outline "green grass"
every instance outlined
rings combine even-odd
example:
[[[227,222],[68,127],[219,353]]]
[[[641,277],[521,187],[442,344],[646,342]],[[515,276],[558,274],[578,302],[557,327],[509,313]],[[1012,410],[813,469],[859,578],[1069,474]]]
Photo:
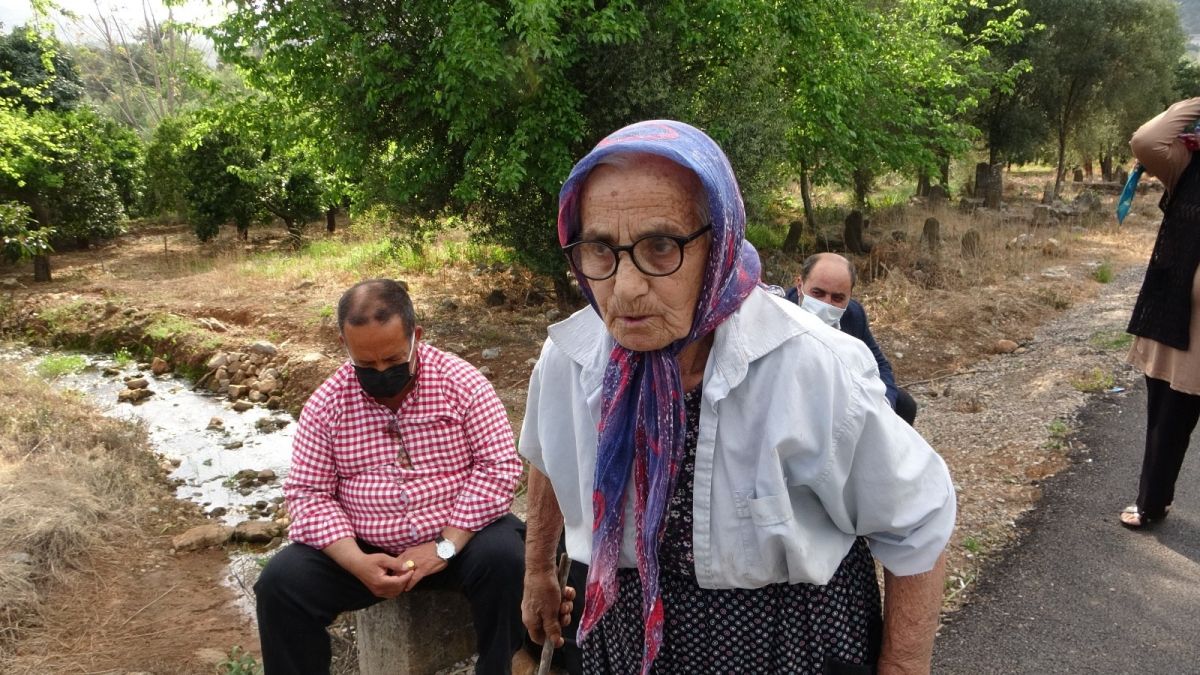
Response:
[[[462,264],[510,264],[515,258],[514,252],[506,247],[469,240],[463,241],[452,240],[423,244],[401,239],[380,238],[372,241],[351,241],[325,240],[313,241],[300,250],[292,252],[262,254],[242,262],[239,267],[239,274],[262,278],[320,278],[332,274],[348,274],[357,277],[380,276],[394,276],[398,270],[422,273],[433,273],[445,267]]]
[[[134,357],[127,347],[120,347],[113,355],[114,362],[119,367],[123,368],[134,362]]]
[[[1094,280],[1100,283],[1105,284],[1109,283],[1113,280],[1114,274],[1113,268],[1109,262],[1105,261],[1100,264],[1092,271],[1091,276]]]
[[[78,300],[45,309],[40,314],[40,318],[44,320],[53,330],[77,322],[84,313],[82,310],[87,306],[86,301]]]
[[[1059,450],[1066,446],[1066,437],[1071,433],[1071,429],[1068,424],[1064,420],[1056,418],[1047,425],[1048,438],[1042,446],[1048,449],[1055,450]]]
[[[746,230],[745,237],[760,251],[778,250],[782,248],[787,232],[787,226],[774,226],[762,224],[748,224]]]
[[[1127,350],[1133,341],[1133,336],[1123,331],[1106,331],[1093,334],[1089,339],[1089,343],[1093,346],[1099,349],[1110,350]]]
[[[979,540],[974,537],[966,537],[962,542],[963,548],[972,554],[977,555],[982,551],[983,547]]]
[[[263,669],[254,656],[246,652],[239,646],[235,646],[230,651],[227,659],[217,665],[217,672],[222,675],[262,675]]]
[[[1112,388],[1115,381],[1113,375],[1097,367],[1092,369],[1090,372],[1079,375],[1071,380],[1071,385],[1079,391],[1087,393],[1093,393],[1103,391]]]
[[[171,339],[176,336],[201,331],[200,327],[187,319],[173,314],[162,314],[154,317],[146,329],[146,336],[159,341]]]
[[[83,370],[87,364],[85,358],[81,355],[75,354],[47,355],[36,366],[37,373],[45,379],[54,379],[64,375],[77,373]]]

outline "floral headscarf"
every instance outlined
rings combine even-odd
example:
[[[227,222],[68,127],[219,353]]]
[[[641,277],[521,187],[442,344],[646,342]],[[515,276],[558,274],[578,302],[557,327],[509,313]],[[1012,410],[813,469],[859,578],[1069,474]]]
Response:
[[[558,234],[562,246],[576,241],[581,229],[578,199],[589,173],[604,157],[616,153],[646,153],[667,158],[698,175],[707,197],[712,227],[712,243],[689,335],[657,351],[637,352],[615,344],[604,376],[593,502],[594,513],[592,557],[586,587],[585,609],[580,628],[581,641],[609,609],[617,597],[616,573],[623,527],[623,506],[630,475],[634,485],[637,564],[642,587],[645,631],[642,673],[649,673],[662,641],[663,608],[659,587],[658,545],[662,538],[668,504],[682,458],[686,421],[681,378],[677,357],[684,347],[710,333],[736,310],[759,282],[760,264],[757,252],[744,237],[746,212],[728,159],[712,139],[692,126],[675,121],[657,120],[632,124],[606,137],[573,168],[559,196]],[[589,302],[599,312],[588,280],[576,271],[576,277]]]

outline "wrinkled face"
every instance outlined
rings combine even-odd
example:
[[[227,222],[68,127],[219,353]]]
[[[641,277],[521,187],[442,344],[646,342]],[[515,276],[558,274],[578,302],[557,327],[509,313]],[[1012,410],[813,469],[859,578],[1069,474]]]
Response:
[[[800,292],[823,302],[843,309],[848,306],[851,296],[852,289],[850,272],[845,262],[836,258],[818,260],[807,278],[799,283]]]
[[[656,156],[639,156],[627,166],[600,165],[591,172],[584,186],[580,204],[581,240],[596,240],[619,246],[628,245],[645,236],[657,234],[687,236],[707,224],[698,222],[693,195],[703,195],[703,189],[694,173],[670,161]],[[633,264],[627,252],[619,253],[617,272],[608,279],[589,282],[600,314],[610,333],[622,346],[635,351],[649,351],[662,348],[687,335],[690,330],[700,291],[712,235],[707,233],[686,245],[681,267],[671,275],[660,277],[646,275]]]

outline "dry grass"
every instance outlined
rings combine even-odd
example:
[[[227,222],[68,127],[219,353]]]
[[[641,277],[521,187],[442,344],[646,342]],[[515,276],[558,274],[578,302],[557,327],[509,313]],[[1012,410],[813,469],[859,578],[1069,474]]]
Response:
[[[114,536],[134,519],[134,508],[150,499],[160,470],[154,456],[147,451],[144,433],[132,425],[100,417],[74,396],[55,392],[40,380],[23,375],[17,367],[0,368],[0,408],[6,412],[0,420],[0,657],[20,635],[23,629],[39,622],[39,594],[64,581],[71,572],[90,568],[91,556],[113,542]]]

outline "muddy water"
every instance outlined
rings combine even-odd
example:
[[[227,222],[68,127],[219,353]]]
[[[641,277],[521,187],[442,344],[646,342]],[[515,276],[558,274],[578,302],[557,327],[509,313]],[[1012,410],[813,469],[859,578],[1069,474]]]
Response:
[[[133,363],[119,364],[110,357],[84,355],[87,365],[82,371],[57,377],[51,382],[56,388],[74,390],[85,395],[89,403],[109,416],[142,423],[147,430],[154,449],[177,466],[170,476],[180,481],[175,496],[201,504],[206,512],[225,513],[218,518],[230,525],[249,519],[255,504],[268,503],[268,513],[282,499],[281,482],[288,466],[294,421],[287,413],[256,407],[240,413],[233,410],[226,398],[192,390],[190,381],[168,374],[157,376]],[[136,404],[117,402],[118,393],[125,388],[124,379],[131,376],[144,377],[155,395]],[[21,361],[33,372],[45,357],[62,355],[19,347],[0,352],[0,361]],[[276,478],[242,487],[234,478],[242,470],[275,472]],[[106,376],[105,369],[116,369],[115,373]],[[220,429],[211,422],[215,419],[221,420]],[[260,419],[267,429],[259,429]]]

